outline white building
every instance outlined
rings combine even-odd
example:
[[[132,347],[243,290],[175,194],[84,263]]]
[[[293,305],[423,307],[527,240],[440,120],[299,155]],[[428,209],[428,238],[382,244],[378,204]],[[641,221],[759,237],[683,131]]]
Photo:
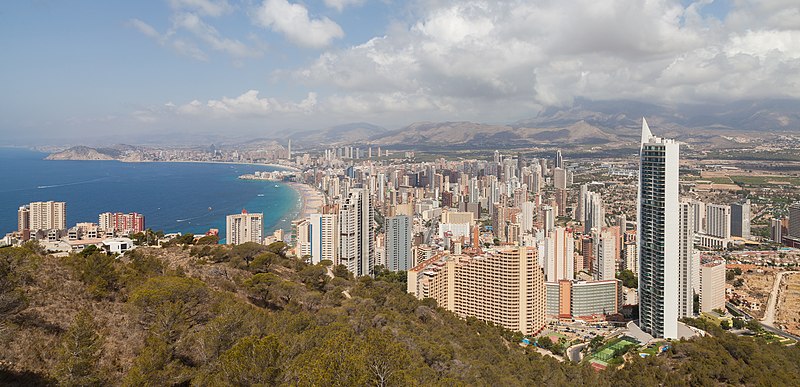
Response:
[[[699,293],[700,303],[700,308],[701,312],[710,312],[715,309],[725,310],[725,282],[726,266],[724,261],[712,261],[701,265],[700,272],[700,289]]]
[[[549,236],[545,238],[544,247],[544,268],[547,281],[554,282],[561,280],[570,280],[574,279],[574,246],[573,235],[563,227],[554,227]]]
[[[678,338],[679,274],[680,270],[679,263],[679,144],[673,140],[660,138],[653,135],[643,118],[641,143],[638,200],[638,215],[637,240],[639,247],[639,274],[640,328],[645,332],[659,338]]]
[[[242,244],[248,242],[253,242],[261,244],[263,239],[263,214],[259,213],[248,213],[244,209],[241,214],[229,215],[226,218],[226,243],[236,245]]]
[[[330,260],[335,263],[338,262],[338,243],[339,239],[338,218],[337,214],[311,214],[309,224],[311,235],[311,249],[312,263],[316,264],[323,260]]]
[[[690,203],[682,201],[679,205],[679,278],[678,314],[679,318],[693,316],[693,274],[695,270],[693,261],[694,249],[694,206]]]
[[[375,259],[374,234],[374,212],[368,188],[352,188],[342,203],[339,212],[339,263],[344,265],[356,276],[373,275]]]
[[[593,192],[587,192],[585,196],[584,208],[585,218],[585,230],[588,234],[592,229],[600,230],[606,225],[604,220],[605,216],[602,197],[599,193]]]
[[[709,204],[706,207],[706,234],[715,237],[725,239],[730,239],[731,235],[731,207],[727,205]]]
[[[594,250],[595,260],[593,273],[593,277],[595,281],[612,280],[616,279],[616,263],[615,259],[617,255],[616,250],[616,239],[612,233],[608,232],[596,232],[593,237],[594,243]]]

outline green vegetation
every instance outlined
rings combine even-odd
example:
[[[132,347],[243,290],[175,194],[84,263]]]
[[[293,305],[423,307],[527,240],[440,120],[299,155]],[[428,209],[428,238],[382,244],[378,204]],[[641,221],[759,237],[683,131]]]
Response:
[[[316,266],[285,255],[285,244],[239,247],[204,245],[142,248],[117,259],[92,250],[65,258],[44,257],[36,246],[0,249],[0,337],[5,345],[0,353],[0,385],[32,384],[97,385],[388,385],[577,385],[622,386],[738,384],[759,385],[790,385],[797,379],[799,349],[763,339],[733,336],[711,323],[712,337],[675,342],[667,353],[643,359],[631,355],[623,368],[597,372],[586,364],[575,364],[541,356],[533,347],[520,347],[521,334],[472,318],[462,319],[437,307],[432,300],[418,300],[405,292],[404,276],[379,269],[376,278],[354,278],[346,269],[326,261]],[[599,352],[609,348],[615,359],[628,348],[621,340],[602,346],[602,338],[591,343]],[[568,343],[560,337],[539,339],[539,344],[561,353]]]
[[[631,270],[625,269],[617,273],[616,278],[621,280],[624,287],[636,289],[638,288],[638,277]]]

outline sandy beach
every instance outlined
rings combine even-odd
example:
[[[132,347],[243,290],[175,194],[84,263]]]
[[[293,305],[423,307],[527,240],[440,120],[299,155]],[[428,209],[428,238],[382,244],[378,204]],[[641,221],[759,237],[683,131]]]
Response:
[[[301,219],[308,218],[310,214],[320,212],[325,203],[325,199],[323,194],[315,188],[308,184],[293,182],[288,182],[290,187],[297,191],[302,201],[300,212],[298,214],[296,219]]]

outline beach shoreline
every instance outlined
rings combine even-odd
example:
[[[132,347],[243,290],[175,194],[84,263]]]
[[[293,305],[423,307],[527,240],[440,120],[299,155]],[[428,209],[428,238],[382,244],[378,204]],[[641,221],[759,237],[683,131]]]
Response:
[[[294,220],[297,220],[309,218],[311,214],[320,212],[325,204],[325,198],[322,192],[321,192],[309,184],[296,182],[286,182],[287,185],[298,193],[301,201],[301,206]]]

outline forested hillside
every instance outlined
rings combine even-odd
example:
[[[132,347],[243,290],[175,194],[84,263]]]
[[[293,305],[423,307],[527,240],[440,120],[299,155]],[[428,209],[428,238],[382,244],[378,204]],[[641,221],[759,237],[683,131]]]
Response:
[[[342,268],[306,264],[284,255],[285,244],[279,243],[268,246],[175,246],[162,249],[141,248],[119,260],[94,250],[64,258],[44,256],[35,244],[0,250],[0,343],[0,384],[129,385],[358,385],[594,385],[607,386],[744,384],[751,385],[795,385],[800,371],[800,350],[717,332],[715,337],[676,343],[668,353],[656,358],[634,359],[621,369],[596,372],[587,366],[560,362],[518,345],[519,335],[474,319],[461,320],[428,300],[420,301],[407,294],[398,276],[387,272],[375,278],[353,278]]]

